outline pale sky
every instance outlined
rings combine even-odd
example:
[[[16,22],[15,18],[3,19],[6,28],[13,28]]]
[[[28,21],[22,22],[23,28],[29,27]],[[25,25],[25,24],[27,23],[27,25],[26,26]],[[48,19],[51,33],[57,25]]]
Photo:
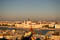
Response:
[[[0,20],[11,20],[12,19],[16,20],[19,19],[17,20],[24,18],[24,19],[29,18],[35,19],[33,18],[37,19],[41,18],[42,19],[56,19],[60,20],[60,0],[0,0]]]

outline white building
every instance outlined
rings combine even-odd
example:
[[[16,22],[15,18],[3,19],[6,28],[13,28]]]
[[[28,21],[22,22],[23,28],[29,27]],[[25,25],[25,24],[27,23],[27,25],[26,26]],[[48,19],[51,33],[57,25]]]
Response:
[[[56,28],[60,28],[60,24],[56,24],[55,27]]]
[[[22,28],[23,28],[24,25],[22,24],[15,24],[15,27]]]

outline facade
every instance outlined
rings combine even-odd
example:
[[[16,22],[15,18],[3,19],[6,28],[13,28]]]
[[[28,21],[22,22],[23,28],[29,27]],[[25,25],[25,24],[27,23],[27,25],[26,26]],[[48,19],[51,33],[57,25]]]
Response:
[[[56,24],[55,27],[56,28],[60,28],[60,24]]]
[[[46,23],[45,25],[45,23],[41,23],[39,24],[35,22],[29,21],[24,21],[23,23],[19,24],[20,23],[15,24],[16,27],[23,28],[32,28],[30,27],[35,28],[41,28],[46,25],[48,25],[48,27],[54,27],[54,24],[50,24]]]

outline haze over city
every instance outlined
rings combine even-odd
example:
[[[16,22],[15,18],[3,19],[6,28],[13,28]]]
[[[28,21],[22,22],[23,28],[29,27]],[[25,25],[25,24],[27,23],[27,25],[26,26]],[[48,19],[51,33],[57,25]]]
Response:
[[[31,19],[47,19],[50,20],[48,19],[56,20],[60,20],[60,0],[0,0],[0,20],[17,20],[30,18]]]
[[[60,40],[60,0],[0,0],[0,40]]]

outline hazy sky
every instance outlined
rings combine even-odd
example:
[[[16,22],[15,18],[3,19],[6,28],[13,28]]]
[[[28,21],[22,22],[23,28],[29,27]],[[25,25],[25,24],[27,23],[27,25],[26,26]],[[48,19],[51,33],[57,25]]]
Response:
[[[16,20],[15,19],[28,18],[38,18],[45,19],[43,18],[50,19],[60,19],[60,0],[0,0],[0,20],[6,20],[10,19],[8,20],[12,19]]]

